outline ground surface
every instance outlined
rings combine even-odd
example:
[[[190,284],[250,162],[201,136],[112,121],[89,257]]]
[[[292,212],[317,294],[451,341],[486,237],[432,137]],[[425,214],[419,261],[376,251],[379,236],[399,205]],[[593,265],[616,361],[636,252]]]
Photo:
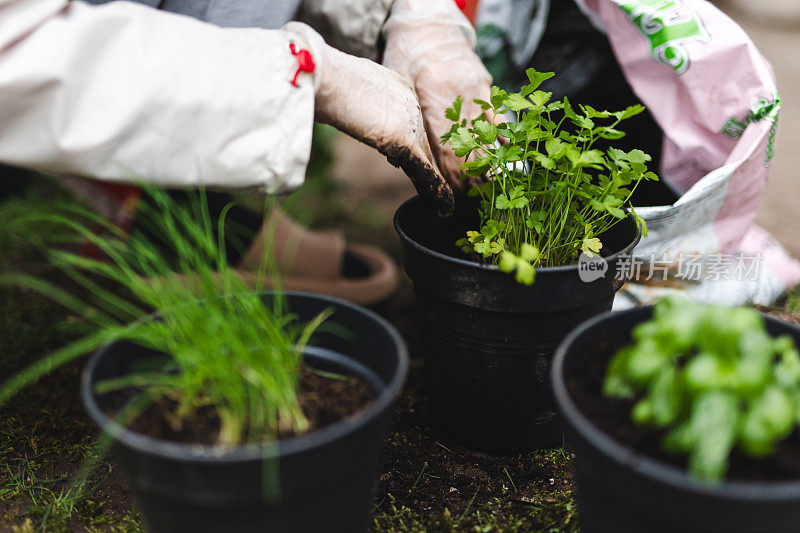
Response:
[[[509,457],[497,457],[469,452],[449,440],[429,424],[425,392],[420,379],[420,361],[416,359],[405,391],[398,405],[396,425],[386,440],[371,528],[376,531],[575,531],[579,523],[573,495],[570,451],[561,449]],[[51,375],[0,408],[0,531],[141,531],[141,523],[115,464],[102,460],[79,498],[71,490],[80,464],[93,455],[94,433],[77,400],[80,361]],[[312,181],[288,209],[304,221],[320,226],[344,226],[350,238],[376,243],[397,257],[400,248],[390,222],[395,207],[414,192],[408,181],[372,151],[344,137],[335,138],[337,158],[332,171],[336,182]],[[759,219],[796,256],[800,256],[799,221],[800,191],[795,171],[800,165],[800,115],[795,111],[800,103],[800,32],[796,18],[757,20],[737,15],[775,69],[784,103],[775,165]],[[79,323],[70,325],[69,315],[56,305],[29,292],[0,287],[0,380],[80,333]],[[28,204],[17,199],[0,204],[0,270],[23,269],[48,276],[30,236],[9,230],[9,221],[20,218],[33,205],[46,208],[52,194],[51,186],[30,191]],[[398,296],[379,308],[407,337],[413,354],[416,350],[410,290],[407,279]],[[800,318],[800,292],[770,311],[793,320]]]

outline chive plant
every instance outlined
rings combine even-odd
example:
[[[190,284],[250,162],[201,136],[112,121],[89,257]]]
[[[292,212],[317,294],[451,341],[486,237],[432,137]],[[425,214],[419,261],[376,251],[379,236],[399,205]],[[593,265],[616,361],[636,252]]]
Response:
[[[109,342],[124,339],[167,354],[165,366],[98,383],[96,392],[103,393],[134,387],[154,401],[163,397],[176,407],[167,420],[177,429],[204,409],[212,408],[221,425],[216,443],[223,445],[270,442],[285,434],[305,432],[309,425],[298,403],[297,394],[302,353],[312,334],[330,312],[323,313],[305,325],[289,312],[280,293],[268,302],[246,285],[226,261],[225,210],[216,228],[212,224],[204,194],[197,195],[189,205],[178,204],[166,192],[146,189],[153,203],[143,203],[140,214],[149,222],[149,231],[126,235],[93,215],[73,208],[64,214],[39,217],[68,227],[102,251],[105,260],[87,258],[68,251],[49,249],[50,260],[90,295],[83,299],[49,283],[23,274],[5,275],[1,281],[35,290],[55,299],[96,327],[94,332],[38,361],[0,386],[0,403],[47,372]],[[269,261],[264,259],[259,279],[268,275]],[[105,230],[100,236],[87,225],[102,224]],[[163,252],[166,247],[172,251],[168,259]]]
[[[760,458],[772,454],[777,444],[787,438],[800,425],[800,356],[792,338],[787,335],[774,338],[769,335],[761,314],[751,308],[731,308],[697,304],[680,297],[670,297],[655,304],[653,319],[634,327],[633,343],[619,351],[609,362],[604,380],[604,394],[609,397],[635,400],[631,413],[634,423],[646,429],[663,433],[662,446],[666,451],[688,456],[688,471],[699,480],[714,482],[725,476],[731,452],[736,448],[749,457]]]
[[[574,110],[568,99],[550,102],[552,93],[538,90],[539,85],[554,75],[529,69],[527,73],[530,83],[515,93],[492,87],[489,101],[474,99],[482,108],[482,114],[471,119],[461,117],[462,98],[457,98],[445,116],[454,122],[449,132],[442,136],[442,143],[448,143],[458,156],[466,156],[467,160],[461,167],[468,178],[487,176],[488,180],[471,188],[468,195],[479,198],[480,226],[455,243],[466,253],[479,253],[486,262],[498,264],[503,271],[516,272],[516,280],[525,284],[534,283],[535,267],[564,265],[575,262],[581,252],[591,256],[599,254],[603,245],[600,236],[627,216],[626,208],[633,212],[630,200],[640,181],[659,179],[646,168],[651,157],[638,149],[627,152],[611,147],[604,152],[593,147],[599,139],[614,140],[626,135],[617,127],[621,122],[642,112],[644,107],[637,104],[619,112],[599,111],[587,105],[579,105],[580,113]],[[502,122],[497,119],[508,113],[514,114],[514,120]],[[645,221],[634,214],[637,221],[646,233]],[[496,119],[489,120],[487,112]]]

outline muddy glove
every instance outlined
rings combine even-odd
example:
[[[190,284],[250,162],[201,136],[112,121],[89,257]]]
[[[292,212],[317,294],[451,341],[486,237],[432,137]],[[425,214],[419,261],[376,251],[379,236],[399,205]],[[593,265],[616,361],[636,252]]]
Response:
[[[386,41],[383,64],[399,73],[411,81],[419,98],[429,140],[441,170],[452,187],[460,187],[460,176],[464,173],[458,169],[464,158],[458,158],[448,146],[439,144],[440,137],[450,129],[452,123],[444,115],[445,111],[459,95],[463,97],[462,117],[474,117],[480,114],[480,107],[473,103],[473,97],[489,101],[492,78],[473,49],[475,44],[475,32],[468,20],[458,9],[453,0],[395,0],[383,31]]]
[[[322,38],[316,35],[317,43],[312,47],[321,57],[315,56],[315,120],[331,125],[381,152],[393,165],[401,167],[411,180],[420,196],[432,211],[442,217],[452,214],[454,202],[453,192],[437,168],[424,127],[419,103],[411,85],[397,73],[369,60],[348,55],[320,42]],[[303,29],[293,24],[286,25],[287,29]],[[310,28],[305,26],[305,38],[309,39]]]

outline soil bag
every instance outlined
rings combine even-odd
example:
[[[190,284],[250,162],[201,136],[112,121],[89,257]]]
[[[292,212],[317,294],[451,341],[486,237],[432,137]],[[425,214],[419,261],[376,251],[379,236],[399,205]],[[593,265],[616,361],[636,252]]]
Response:
[[[585,0],[579,3],[596,26],[604,31],[630,86],[648,108],[664,134],[660,175],[683,193],[674,205],[639,208],[638,213],[648,221],[649,233],[631,257],[634,281],[628,283],[615,304],[618,308],[651,301],[667,292],[683,292],[695,299],[723,304],[770,303],[800,280],[800,265],[763,229],[754,224],[773,156],[780,102],[772,70],[741,27],[705,0]]]
[[[577,5],[594,27],[605,34],[624,77],[664,135],[660,153],[652,153],[665,185],[681,196],[673,204],[639,207],[636,212],[646,219],[649,232],[626,263],[619,267],[631,269],[631,279],[616,298],[615,309],[651,302],[665,294],[679,291],[696,300],[730,305],[748,303],[769,304],[800,281],[800,266],[767,232],[754,223],[770,169],[781,104],[772,70],[741,27],[706,0],[576,0]],[[505,31],[506,45],[513,51],[517,42],[530,46],[536,38],[520,39],[513,27],[503,28],[497,0],[482,0],[477,22],[479,38],[482,24]],[[555,13],[554,5],[537,0],[538,9],[551,9],[548,25],[563,24],[563,9]],[[534,55],[530,66],[541,64],[541,53]],[[642,141],[637,131],[625,141]],[[596,54],[595,46],[585,52],[586,56]],[[603,78],[602,68],[593,77]],[[547,34],[540,46],[547,46]]]

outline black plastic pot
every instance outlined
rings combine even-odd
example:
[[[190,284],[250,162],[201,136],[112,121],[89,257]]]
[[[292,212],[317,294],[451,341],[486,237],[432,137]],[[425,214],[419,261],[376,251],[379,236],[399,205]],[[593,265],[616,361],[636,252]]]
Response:
[[[327,308],[332,307],[336,310],[329,320],[354,334],[349,340],[322,332],[315,337],[315,346],[307,348],[305,360],[320,369],[349,373],[365,379],[377,392],[375,400],[362,411],[344,420],[316,431],[269,445],[226,448],[161,441],[129,431],[109,419],[103,412],[107,398],[94,394],[93,385],[98,381],[124,374],[132,364],[157,355],[131,343],[116,343],[98,352],[90,362],[82,377],[82,400],[93,421],[114,436],[112,455],[123,468],[140,510],[150,531],[167,533],[184,532],[350,532],[366,530],[372,503],[372,491],[384,437],[390,426],[394,402],[406,378],[409,359],[404,342],[394,328],[374,313],[338,299],[301,293],[287,293],[288,308],[302,319],[308,320]]]
[[[606,275],[590,282],[581,281],[577,265],[537,269],[534,285],[524,286],[495,266],[465,259],[453,243],[478,224],[474,205],[459,205],[453,218],[445,222],[428,213],[416,197],[402,204],[395,215],[394,225],[402,241],[405,269],[414,285],[428,385],[432,396],[434,413],[444,430],[471,448],[498,453],[510,453],[551,446],[562,442],[562,430],[556,416],[548,379],[549,361],[558,343],[575,327],[589,317],[609,311],[623,279],[615,279],[620,256],[631,252],[640,239],[639,227],[631,217],[618,224],[602,238],[605,249],[617,252],[605,258]]]
[[[592,423],[576,404],[568,388],[578,369],[590,357],[608,361],[617,350],[631,342],[631,331],[633,326],[652,317],[652,307],[644,307],[589,320],[570,335],[559,348],[554,359],[551,377],[558,408],[565,422],[567,441],[576,454],[575,467],[582,532],[642,533],[709,532],[729,533],[748,532],[795,532],[800,530],[800,479],[793,481],[726,481],[714,486],[702,485],[691,480],[685,470],[644,455],[620,443]],[[800,344],[800,328],[770,317],[765,317],[770,335],[790,334]]]

